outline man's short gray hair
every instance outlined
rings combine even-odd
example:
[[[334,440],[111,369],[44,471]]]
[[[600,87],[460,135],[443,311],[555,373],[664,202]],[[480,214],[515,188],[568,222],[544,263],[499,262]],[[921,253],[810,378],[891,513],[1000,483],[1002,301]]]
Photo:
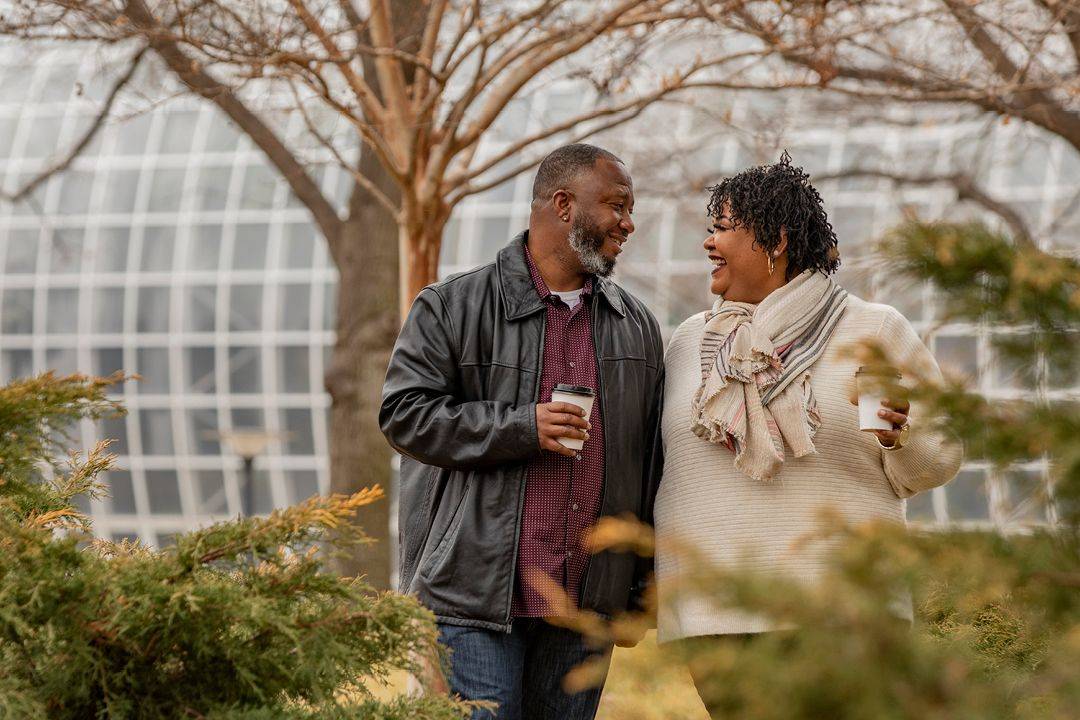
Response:
[[[575,143],[558,148],[546,156],[539,166],[534,179],[532,193],[532,203],[536,205],[549,201],[553,194],[560,189],[567,188],[580,172],[592,169],[600,158],[623,164],[620,159],[608,151],[593,145],[582,143]]]

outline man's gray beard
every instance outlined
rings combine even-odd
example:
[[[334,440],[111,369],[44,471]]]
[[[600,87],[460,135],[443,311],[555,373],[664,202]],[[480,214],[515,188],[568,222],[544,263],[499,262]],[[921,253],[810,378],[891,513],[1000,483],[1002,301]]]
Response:
[[[570,246],[575,250],[586,272],[601,277],[607,277],[611,275],[615,266],[615,260],[606,257],[600,251],[604,241],[603,237],[595,234],[583,224],[575,222],[571,228],[568,238]]]

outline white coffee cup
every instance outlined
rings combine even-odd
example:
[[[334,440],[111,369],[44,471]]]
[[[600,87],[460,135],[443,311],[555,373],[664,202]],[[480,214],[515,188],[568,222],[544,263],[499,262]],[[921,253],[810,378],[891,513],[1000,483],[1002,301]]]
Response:
[[[551,402],[564,402],[580,407],[584,410],[586,421],[590,418],[595,397],[593,389],[585,386],[558,384],[553,389]],[[583,449],[583,440],[575,438],[561,437],[557,441],[569,449],[579,450]]]
[[[856,373],[860,431],[894,430],[893,422],[879,416],[878,412],[884,408],[882,402],[886,399],[897,401],[904,392],[899,383],[901,374],[897,368],[885,365],[861,366]]]

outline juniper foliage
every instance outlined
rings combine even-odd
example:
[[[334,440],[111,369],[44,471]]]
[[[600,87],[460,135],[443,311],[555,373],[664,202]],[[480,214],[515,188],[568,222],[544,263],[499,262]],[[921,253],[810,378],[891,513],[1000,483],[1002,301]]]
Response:
[[[338,551],[367,539],[348,520],[363,506],[382,497],[377,487],[348,496],[316,497],[263,518],[238,519],[180,535],[173,547],[160,551],[129,542],[115,544],[90,538],[88,521],[72,503],[79,494],[104,495],[98,476],[114,462],[105,443],[63,462],[57,458],[73,421],[122,413],[122,408],[105,394],[109,385],[125,378],[58,377],[49,373],[0,388],[0,718],[106,719],[209,718],[233,720],[259,718],[409,720],[449,720],[467,715],[467,708],[446,698],[397,696],[385,701],[373,691],[392,671],[412,669],[413,658],[432,652],[436,645],[433,617],[410,597],[372,591],[361,579],[345,580],[323,570],[331,538]]]

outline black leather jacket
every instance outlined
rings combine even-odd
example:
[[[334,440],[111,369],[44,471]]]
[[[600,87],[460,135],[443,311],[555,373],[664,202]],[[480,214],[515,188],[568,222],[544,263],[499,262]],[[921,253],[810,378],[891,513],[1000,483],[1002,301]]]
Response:
[[[525,232],[500,251],[495,262],[425,288],[416,299],[394,347],[384,386],[379,424],[391,445],[402,454],[399,498],[400,590],[415,594],[442,622],[509,631],[527,461],[540,453],[535,411],[539,386],[546,312],[529,274],[524,255]],[[610,281],[596,277],[591,311],[605,427],[605,470],[600,515],[630,514],[650,522],[660,467],[659,421],[663,383],[663,345],[657,321],[641,302]],[[609,615],[629,608],[651,565],[628,554],[605,552],[592,557],[582,580],[580,606]]]

